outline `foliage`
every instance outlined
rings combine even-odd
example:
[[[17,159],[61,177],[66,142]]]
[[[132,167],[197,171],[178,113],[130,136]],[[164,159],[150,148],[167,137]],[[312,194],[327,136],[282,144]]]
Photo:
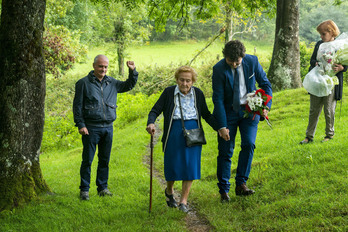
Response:
[[[52,74],[56,77],[60,77],[62,72],[69,70],[73,65],[74,63],[82,61],[87,54],[87,47],[79,43],[80,33],[70,31],[63,26],[53,27],[47,28],[44,34],[43,41],[44,50],[45,58],[45,64],[46,72]]]
[[[152,107],[158,99],[161,93],[162,92],[158,92],[158,93],[148,96],[142,93],[138,93],[134,94],[128,93],[118,94],[118,98],[117,119],[114,126],[123,128],[128,126],[130,124],[139,119],[146,117],[150,111]]]
[[[218,21],[214,19],[206,20],[202,20],[194,19],[188,23],[187,27],[182,28],[178,27],[177,22],[170,19],[167,23],[163,32],[152,30],[150,38],[151,42],[152,41],[187,40],[203,40],[208,39],[219,31],[221,27],[221,25]]]
[[[305,42],[300,42],[300,64],[301,78],[303,82],[303,80],[305,76],[308,72],[310,65],[310,61],[313,51],[315,44],[316,43],[312,43],[307,47]]]
[[[345,20],[348,16],[348,14],[346,10],[348,6],[348,2],[346,1],[339,6],[335,6],[333,0],[325,1],[327,0],[319,0],[315,1],[309,0],[301,0],[300,15],[300,36],[304,41],[309,42],[315,42],[320,40],[320,36],[316,29],[319,23],[325,20],[330,19],[334,21],[342,32],[348,32],[348,24],[347,20]]]
[[[74,124],[72,112],[72,105],[74,94],[74,88],[75,78],[69,77],[65,77],[57,79],[48,78],[46,84],[45,114],[45,122],[43,138],[41,149],[44,152],[60,149],[66,149],[73,148],[81,144],[78,138],[80,137],[78,132]]]
[[[236,12],[242,17],[247,18],[248,15],[252,17],[256,10],[267,11],[268,14],[274,14],[275,10],[275,1],[273,0],[262,1],[258,0],[246,1],[237,0],[233,1],[225,0],[208,0],[204,1],[196,0],[191,0],[179,1],[169,0],[171,1],[162,2],[150,1],[148,4],[150,19],[154,20],[156,30],[160,31],[164,31],[166,23],[169,19],[173,19],[173,20],[178,22],[178,26],[183,28],[189,24],[193,18],[207,20],[218,16],[223,11],[225,6],[226,6],[232,9]]]

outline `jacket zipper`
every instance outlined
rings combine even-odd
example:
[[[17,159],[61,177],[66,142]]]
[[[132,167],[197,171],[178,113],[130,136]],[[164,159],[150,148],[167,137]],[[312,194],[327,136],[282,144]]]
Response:
[[[105,110],[105,106],[103,94],[103,90],[102,81],[101,84],[101,90],[102,104],[103,110],[104,120],[106,120]]]

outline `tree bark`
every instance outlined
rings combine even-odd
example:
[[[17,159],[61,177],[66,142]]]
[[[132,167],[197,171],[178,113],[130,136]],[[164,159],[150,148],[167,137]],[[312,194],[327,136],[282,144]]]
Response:
[[[299,0],[277,0],[277,9],[276,26],[275,39],[271,64],[268,73],[268,77],[274,90],[280,90],[290,88],[296,88],[301,87],[300,66],[299,34]]]
[[[124,63],[125,65],[124,58],[124,49],[122,44],[118,44],[117,50],[118,60],[118,70],[119,70],[118,74],[123,77],[124,77]]]
[[[45,76],[45,72],[42,39],[46,0],[2,0],[2,9],[0,31],[0,125],[0,211],[11,209],[29,201],[41,193],[50,191],[42,176],[39,160],[40,148],[42,139],[44,122]]]
[[[232,40],[232,9],[230,7],[231,2],[229,1],[228,1],[225,6],[225,21],[226,25],[225,36],[225,43],[230,42],[228,41]]]
[[[124,77],[124,64],[125,40],[125,35],[126,31],[124,23],[124,19],[125,18],[121,17],[116,21],[114,22],[115,36],[115,42],[117,47],[118,65],[118,74],[123,77]]]

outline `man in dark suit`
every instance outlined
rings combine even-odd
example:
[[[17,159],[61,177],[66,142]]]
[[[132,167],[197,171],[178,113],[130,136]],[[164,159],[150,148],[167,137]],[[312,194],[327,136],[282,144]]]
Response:
[[[249,176],[255,145],[258,124],[260,120],[267,116],[268,111],[264,109],[261,116],[257,115],[253,118],[252,114],[247,118],[243,118],[244,114],[247,94],[256,91],[256,81],[259,87],[264,90],[266,94],[272,96],[272,91],[271,84],[268,79],[256,56],[245,54],[245,49],[244,44],[237,40],[227,42],[223,50],[224,59],[220,60],[213,68],[212,82],[213,86],[213,93],[214,113],[219,127],[218,146],[219,152],[217,160],[217,172],[219,192],[221,195],[221,202],[228,202],[230,199],[228,193],[230,188],[231,164],[231,160],[235,145],[235,139],[238,127],[239,127],[241,138],[241,149],[239,156],[236,176],[235,178],[236,184],[235,193],[240,196],[253,194],[254,190],[249,189],[246,185]],[[267,104],[270,108],[271,101]]]

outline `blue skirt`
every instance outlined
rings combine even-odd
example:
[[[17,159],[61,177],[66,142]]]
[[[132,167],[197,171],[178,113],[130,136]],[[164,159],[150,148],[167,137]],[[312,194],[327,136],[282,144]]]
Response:
[[[173,120],[164,154],[164,172],[166,181],[190,180],[201,179],[201,156],[202,146],[186,147],[185,141],[182,130],[181,120]],[[186,129],[191,129],[198,128],[197,120],[188,120],[184,122]]]

